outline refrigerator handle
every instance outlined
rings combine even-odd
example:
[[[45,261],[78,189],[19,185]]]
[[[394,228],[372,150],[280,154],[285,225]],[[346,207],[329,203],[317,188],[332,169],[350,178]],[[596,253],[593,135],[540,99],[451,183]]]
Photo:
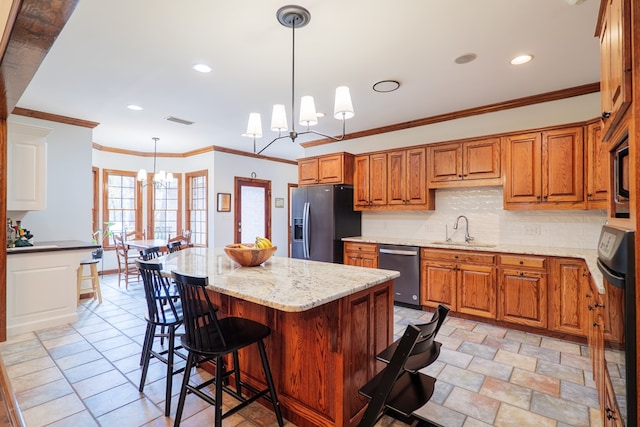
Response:
[[[303,256],[306,260],[310,258],[309,241],[309,209],[310,205],[309,202],[305,202],[303,210],[303,243],[302,241],[303,249]]]

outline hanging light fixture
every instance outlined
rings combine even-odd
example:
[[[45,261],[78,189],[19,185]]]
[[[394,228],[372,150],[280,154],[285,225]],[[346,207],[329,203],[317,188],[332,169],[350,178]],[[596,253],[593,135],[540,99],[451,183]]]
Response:
[[[165,187],[169,187],[173,180],[173,174],[161,170],[156,172],[157,150],[157,141],[160,139],[157,137],[153,137],[154,143],[154,158],[153,175],[152,180],[147,182],[147,172],[144,168],[139,170],[137,176],[137,180],[143,182],[143,187],[149,184],[153,184],[156,188]]]
[[[292,29],[292,68],[291,91],[291,130],[287,133],[288,128],[285,107],[282,103],[273,106],[271,125],[271,131],[277,131],[278,135],[263,148],[256,152],[256,139],[262,137],[261,117],[259,113],[250,113],[247,130],[242,136],[252,137],[254,145],[254,154],[260,154],[277,140],[289,137],[293,143],[298,136],[311,133],[338,141],[344,140],[345,135],[345,121],[355,116],[348,86],[341,86],[336,89],[334,109],[334,117],[342,122],[342,135],[338,137],[328,135],[309,129],[318,123],[318,116],[316,112],[313,96],[302,96],[300,106],[299,124],[306,127],[305,131],[297,132],[295,128],[295,108],[294,104],[295,96],[295,30],[307,25],[310,20],[310,12],[303,7],[296,5],[288,5],[280,8],[276,15],[280,24]]]

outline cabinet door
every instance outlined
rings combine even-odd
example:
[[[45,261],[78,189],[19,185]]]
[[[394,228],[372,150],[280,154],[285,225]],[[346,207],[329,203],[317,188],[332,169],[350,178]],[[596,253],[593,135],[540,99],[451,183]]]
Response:
[[[322,184],[337,183],[343,183],[343,156],[339,154],[334,155],[324,156],[318,159],[318,182]]]
[[[354,160],[354,208],[361,208],[369,206],[370,195],[370,189],[369,185],[370,181],[369,177],[370,173],[370,158],[368,154],[363,156],[356,156]]]
[[[47,144],[44,138],[49,134],[50,129],[10,123],[7,127],[7,202],[6,209],[12,211],[33,211],[46,209],[46,198],[47,188],[46,184],[47,162]]]
[[[405,187],[405,199],[407,204],[423,205],[427,203],[426,178],[426,148],[407,149],[406,156],[405,178],[406,182]]]
[[[374,206],[383,206],[387,204],[387,153],[370,154],[369,177],[369,190],[370,188],[369,198],[370,204]]]
[[[514,203],[537,203],[541,201],[542,186],[541,171],[541,148],[542,150],[541,133],[526,134],[509,136],[504,138],[505,158],[506,166],[504,188],[504,196],[505,204]]]
[[[455,264],[429,261],[421,261],[421,305],[437,308],[438,304],[444,304],[456,311],[456,287],[457,273]]]
[[[542,194],[543,202],[584,202],[584,185],[583,174],[584,170],[583,155],[583,127],[577,127],[542,132]]]
[[[631,101],[631,28],[629,0],[607,0],[600,37],[601,77],[601,104],[603,124],[603,140],[608,141],[613,134],[624,113]]]
[[[605,293],[602,297],[603,304],[602,311],[604,334],[605,340],[617,343],[623,343],[624,302],[624,290],[615,286],[614,286],[604,279]]]
[[[463,170],[462,167],[462,143],[453,143],[451,144],[439,144],[429,148],[429,182],[438,182],[457,181],[462,179]]]
[[[487,140],[471,141],[466,142],[462,145],[463,179],[467,180],[501,178],[501,165],[500,142],[500,138],[492,138]]]
[[[378,268],[378,254],[362,253],[361,256],[361,265],[359,265],[363,267],[374,268]]]
[[[387,205],[397,205],[406,203],[406,150],[399,151],[389,152],[387,155],[387,171],[388,175],[387,180]]]
[[[304,159],[298,161],[298,181],[299,185],[317,184],[319,175],[318,174],[318,158],[312,158],[310,159]]]
[[[464,313],[492,319],[496,319],[496,271],[494,267],[488,266],[461,265],[457,267],[458,274],[457,281],[457,300],[458,304],[457,311]]]
[[[589,209],[606,209],[607,196],[609,185],[609,172],[608,168],[609,162],[609,153],[607,149],[607,144],[602,142],[602,130],[600,122],[588,125],[587,130],[587,142],[586,146],[587,154],[587,163],[586,167],[587,181],[587,201]]]
[[[547,283],[546,273],[512,269],[500,269],[500,278],[498,300],[498,320],[501,320],[524,325],[543,328],[547,327]]]
[[[579,303],[587,292],[588,284],[585,278],[586,268],[582,260],[556,258],[552,258],[550,262],[549,295],[549,330],[581,336],[586,336],[587,330],[587,313],[586,304]]]

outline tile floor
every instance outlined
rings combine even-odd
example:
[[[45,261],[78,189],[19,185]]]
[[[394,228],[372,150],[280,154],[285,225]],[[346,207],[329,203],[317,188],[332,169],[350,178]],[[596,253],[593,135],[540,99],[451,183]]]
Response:
[[[0,355],[27,427],[50,426],[171,426],[174,419],[164,417],[164,366],[156,361],[150,368],[144,393],[137,392],[140,373],[139,360],[145,325],[144,316],[145,306],[141,283],[131,283],[128,291],[118,288],[116,275],[102,276],[103,303],[99,306],[95,300],[84,300],[78,308],[79,318],[76,323],[15,337],[0,345]],[[591,374],[587,348],[583,345],[466,320],[449,317],[438,336],[443,348],[439,359],[425,371],[438,379],[434,397],[419,411],[445,427],[508,426],[600,426],[597,397]],[[258,404],[254,404],[226,420],[227,426],[276,426],[272,412]],[[192,396],[188,398],[182,423],[185,427],[211,425],[214,411],[203,401]],[[395,316],[396,334],[401,334],[408,322],[430,318],[430,313],[396,307]],[[378,423],[382,426],[398,426],[402,424],[385,417]],[[173,415],[180,383],[174,380]],[[193,375],[209,375],[200,371]]]

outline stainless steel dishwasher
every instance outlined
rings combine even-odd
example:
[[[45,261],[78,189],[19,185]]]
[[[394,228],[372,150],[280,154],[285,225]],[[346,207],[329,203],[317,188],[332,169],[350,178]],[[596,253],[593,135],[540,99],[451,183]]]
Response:
[[[394,280],[394,301],[403,305],[409,305],[415,307],[419,307],[420,301],[420,274],[419,247],[413,246],[380,244],[379,253],[379,268],[384,269],[399,271],[401,276]]]

